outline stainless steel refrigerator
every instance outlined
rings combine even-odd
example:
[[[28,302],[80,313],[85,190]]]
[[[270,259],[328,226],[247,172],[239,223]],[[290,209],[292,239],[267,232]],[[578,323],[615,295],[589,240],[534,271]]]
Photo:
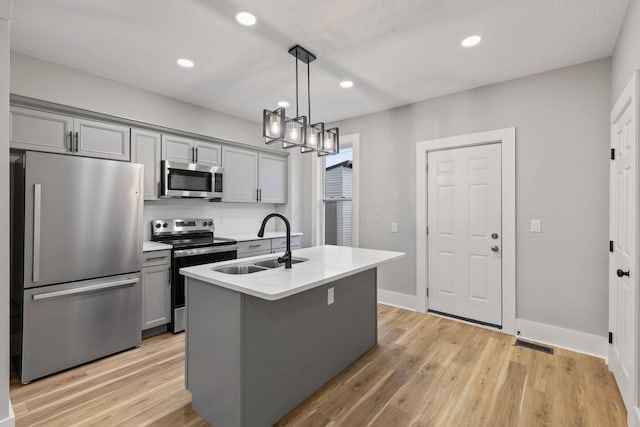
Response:
[[[14,213],[12,307],[12,352],[23,383],[120,351],[140,345],[141,337],[141,309],[142,217],[143,201],[142,192],[143,166],[123,162],[46,153],[28,152],[16,163],[14,178]]]

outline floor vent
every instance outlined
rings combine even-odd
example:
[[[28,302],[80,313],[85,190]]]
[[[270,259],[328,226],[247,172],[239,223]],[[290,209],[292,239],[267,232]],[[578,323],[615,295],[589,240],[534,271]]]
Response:
[[[549,354],[553,354],[554,352],[553,348],[521,340],[517,338],[515,345],[546,353]]]

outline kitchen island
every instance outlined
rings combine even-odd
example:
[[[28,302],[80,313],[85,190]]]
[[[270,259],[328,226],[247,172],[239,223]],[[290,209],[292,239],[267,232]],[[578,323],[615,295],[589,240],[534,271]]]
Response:
[[[279,267],[248,274],[226,274],[214,270],[231,265],[251,265],[275,257],[270,255],[185,268],[179,271],[186,277],[187,302],[186,365],[186,387],[192,392],[192,408],[213,425],[229,427],[239,426],[246,427],[272,425],[352,362],[377,343],[377,298],[376,267],[382,263],[404,256],[404,253],[335,246],[322,246],[295,250],[294,258],[305,259],[289,269]]]

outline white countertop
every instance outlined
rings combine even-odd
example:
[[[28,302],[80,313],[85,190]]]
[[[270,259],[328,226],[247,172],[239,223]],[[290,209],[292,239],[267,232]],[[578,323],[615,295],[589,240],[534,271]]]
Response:
[[[268,239],[279,238],[286,237],[286,232],[282,231],[277,231],[265,232],[264,237],[261,238],[257,236],[257,230],[255,233],[235,234],[227,234],[220,236],[215,236],[217,237],[231,239],[239,241],[248,241]],[[298,232],[292,232],[290,236],[299,236],[304,233]]]
[[[150,241],[144,241],[143,244],[143,252],[157,251],[162,250],[170,250],[172,249],[172,245],[161,243]]]
[[[258,256],[236,260],[179,269],[182,275],[242,293],[268,300],[278,300],[322,285],[374,267],[386,262],[405,256],[406,253],[326,245],[322,246],[300,249],[293,251],[294,258],[307,258],[307,261],[294,264],[290,270],[281,267],[244,275],[226,274],[214,271],[214,269],[235,264],[251,264],[257,261],[274,258],[276,254]]]

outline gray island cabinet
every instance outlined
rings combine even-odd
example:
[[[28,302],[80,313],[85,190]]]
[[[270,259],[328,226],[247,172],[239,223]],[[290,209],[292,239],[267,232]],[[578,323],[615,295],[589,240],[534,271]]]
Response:
[[[377,343],[376,268],[381,263],[401,257],[404,253],[332,246],[322,246],[297,250],[293,256],[308,260],[293,265],[292,269],[276,268],[243,275],[224,274],[214,270],[226,265],[247,264],[273,258],[272,255],[185,268],[180,271],[186,276],[187,302],[186,357],[186,387],[192,394],[192,408],[215,427],[248,427],[272,425],[324,384]]]

